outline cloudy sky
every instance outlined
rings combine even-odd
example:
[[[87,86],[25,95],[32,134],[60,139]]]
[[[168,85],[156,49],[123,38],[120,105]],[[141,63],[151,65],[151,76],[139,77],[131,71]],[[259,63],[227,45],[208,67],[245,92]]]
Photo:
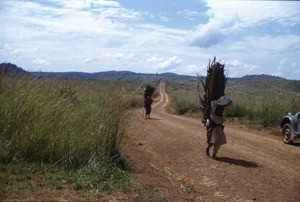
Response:
[[[186,75],[206,75],[207,62],[215,56],[224,63],[230,77],[239,77],[252,74],[267,74],[300,80],[300,1],[293,1],[199,0],[154,0],[148,1],[132,0],[6,0],[0,0],[0,62],[11,62],[29,71],[71,71],[94,72],[113,70],[128,70],[140,73],[157,73],[170,72]]]

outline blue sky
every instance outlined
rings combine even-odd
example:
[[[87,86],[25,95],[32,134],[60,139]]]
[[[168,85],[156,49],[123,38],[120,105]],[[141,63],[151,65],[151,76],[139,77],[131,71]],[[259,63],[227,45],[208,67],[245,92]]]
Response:
[[[0,62],[11,62],[29,71],[69,71],[98,72],[112,70],[127,70],[139,73],[157,73],[170,72],[186,75],[206,75],[207,62],[215,56],[223,62],[231,77],[240,77],[253,74],[267,74],[300,80],[300,1],[292,1],[200,0],[153,0],[149,1],[133,0],[27,0],[1,0],[0,5],[0,24],[1,28],[0,43]]]

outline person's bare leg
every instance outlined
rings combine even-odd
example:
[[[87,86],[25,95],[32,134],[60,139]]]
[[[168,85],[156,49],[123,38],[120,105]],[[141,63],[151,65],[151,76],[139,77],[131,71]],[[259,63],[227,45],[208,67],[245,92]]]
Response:
[[[210,156],[209,149],[210,151],[210,148],[214,145],[212,143],[208,143],[208,145],[206,149],[206,155],[209,156]]]
[[[216,155],[220,148],[220,145],[218,144],[214,144],[213,157],[215,159],[218,157]]]

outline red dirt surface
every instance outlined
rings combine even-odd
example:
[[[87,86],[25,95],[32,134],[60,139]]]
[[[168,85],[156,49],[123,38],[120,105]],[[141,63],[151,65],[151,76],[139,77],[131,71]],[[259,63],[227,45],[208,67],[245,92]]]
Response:
[[[142,109],[135,110],[131,117],[131,126],[127,137],[122,146],[122,152],[128,155],[132,162],[130,171],[143,185],[156,184],[160,187],[156,194],[165,196],[171,201],[279,201],[300,202],[300,145],[285,145],[279,136],[267,134],[263,131],[258,131],[241,128],[225,123],[225,132],[227,139],[227,144],[222,146],[218,154],[219,158],[215,160],[205,155],[206,141],[206,130],[200,120],[191,119],[168,114],[165,109],[170,100],[164,90],[165,84],[159,85],[160,97],[153,105],[151,119],[145,120]]]

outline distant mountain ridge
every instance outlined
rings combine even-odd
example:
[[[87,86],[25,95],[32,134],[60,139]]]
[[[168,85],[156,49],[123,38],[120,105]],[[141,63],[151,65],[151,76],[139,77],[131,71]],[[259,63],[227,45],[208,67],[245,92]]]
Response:
[[[13,64],[9,63],[0,63],[0,74],[6,73],[12,75],[16,76],[25,75],[29,75],[39,77],[53,77],[58,78],[77,79],[81,79],[104,80],[110,80],[133,81],[153,81],[153,80],[157,81],[161,80],[162,81],[185,82],[197,82],[199,77],[195,76],[180,75],[173,73],[150,74],[144,73],[137,73],[129,71],[109,71],[92,73],[78,72],[29,72]],[[228,78],[228,81],[233,82],[251,82],[271,80],[285,80],[284,78],[273,76],[262,74],[264,75],[249,75],[239,78]]]
[[[262,75],[247,75],[240,78],[234,78],[232,79],[238,82],[253,82],[258,81],[275,80],[287,80],[281,77],[264,74],[260,74]]]

